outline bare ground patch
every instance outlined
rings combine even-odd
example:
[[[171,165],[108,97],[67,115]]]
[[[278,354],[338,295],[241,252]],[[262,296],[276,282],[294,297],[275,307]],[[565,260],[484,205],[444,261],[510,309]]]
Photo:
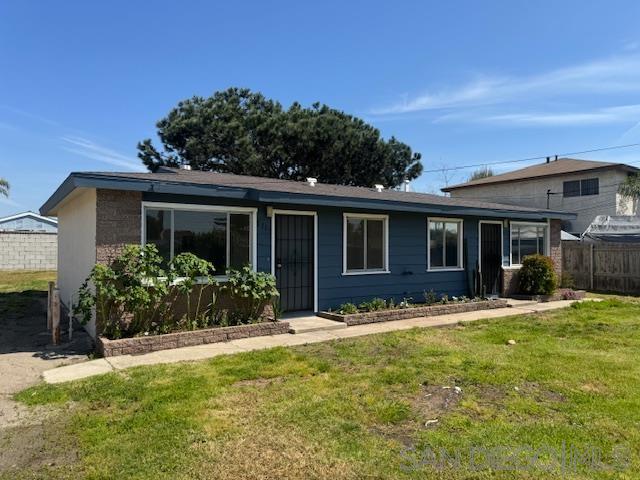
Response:
[[[58,478],[67,476],[58,474],[64,472],[69,473],[69,466],[76,463],[79,457],[77,446],[72,437],[65,433],[67,425],[66,414],[43,409],[39,409],[31,412],[28,418],[24,418],[20,424],[0,429],[0,478]]]

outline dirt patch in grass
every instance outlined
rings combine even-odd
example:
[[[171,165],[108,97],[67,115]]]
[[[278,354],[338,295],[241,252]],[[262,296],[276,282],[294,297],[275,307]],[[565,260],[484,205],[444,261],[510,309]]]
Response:
[[[458,388],[450,386],[426,385],[422,385],[419,394],[413,399],[413,408],[425,421],[437,419],[442,415],[455,408],[459,403],[462,397],[462,390]],[[436,425],[434,422],[428,425]]]
[[[259,378],[239,381],[234,383],[233,386],[242,387],[250,387],[265,388],[277,383],[281,383],[284,379],[281,377],[277,377],[273,378]]]
[[[550,390],[541,386],[537,383],[533,382],[526,382],[520,388],[519,386],[519,391],[525,394],[531,395],[536,401],[545,403],[550,402],[560,403],[567,401],[564,395],[558,392]]]
[[[54,472],[60,470],[68,470],[69,466],[78,462],[78,450],[72,437],[65,434],[66,428],[66,422],[62,414],[43,413],[41,411],[38,415],[41,421],[37,423],[30,422],[26,424],[0,429],[0,478],[57,478]]]

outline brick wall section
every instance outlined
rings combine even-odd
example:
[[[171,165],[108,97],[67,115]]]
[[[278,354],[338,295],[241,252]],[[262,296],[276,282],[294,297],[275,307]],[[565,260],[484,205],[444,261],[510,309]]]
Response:
[[[556,273],[560,279],[562,272],[561,220],[551,220],[550,225],[550,232],[549,236],[550,250],[549,255],[554,263]],[[512,295],[518,293],[518,269],[503,268],[502,275],[503,282],[502,293],[502,297],[507,297]]]
[[[150,336],[112,340],[109,340],[98,336],[97,345],[98,352],[105,357],[141,354],[154,351],[221,342],[244,338],[284,334],[289,333],[290,326],[288,322],[266,322],[255,324],[215,328],[192,331]]]
[[[344,315],[328,312],[320,312],[319,316],[346,323],[348,326],[399,320],[420,317],[425,317],[491,309],[508,307],[507,300],[498,299],[492,300],[476,302],[446,304],[426,306],[420,306],[412,308],[387,310]]]
[[[141,206],[142,196],[141,192],[133,192],[114,190],[106,190],[98,189],[96,193],[96,263],[110,263],[122,250],[126,244],[141,244]]]
[[[0,270],[57,270],[57,233],[9,232],[0,232]]]

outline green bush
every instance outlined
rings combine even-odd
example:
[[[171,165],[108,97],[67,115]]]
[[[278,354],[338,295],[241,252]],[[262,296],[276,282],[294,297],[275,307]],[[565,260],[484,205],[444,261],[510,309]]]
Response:
[[[221,287],[222,292],[228,293],[231,305],[227,324],[234,325],[241,323],[254,323],[258,321],[266,305],[269,305],[279,294],[276,285],[276,280],[274,276],[268,273],[254,271],[250,266],[245,266],[238,270],[230,270],[228,273],[228,281]]]
[[[557,276],[555,273],[553,261],[549,257],[541,255],[531,255],[525,257],[522,262],[522,266],[519,272],[519,287],[521,293],[535,295],[549,295],[553,294],[557,287]]]
[[[155,245],[149,244],[144,246],[128,245],[110,265],[96,264],[79,290],[78,301],[73,307],[74,313],[79,314],[84,324],[91,319],[94,311],[100,333],[110,339],[197,329],[221,325],[235,325],[258,322],[265,307],[278,296],[274,277],[267,273],[255,272],[249,267],[230,271],[228,281],[220,288],[213,277],[214,269],[213,264],[190,253],[183,253],[174,257],[165,270]],[[220,306],[222,295],[227,306],[223,310]]]

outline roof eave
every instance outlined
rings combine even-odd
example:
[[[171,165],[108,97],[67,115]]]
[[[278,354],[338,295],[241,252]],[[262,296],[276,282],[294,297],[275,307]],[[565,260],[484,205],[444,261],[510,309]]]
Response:
[[[524,211],[507,208],[484,208],[395,201],[347,197],[281,192],[266,192],[247,188],[165,182],[154,180],[124,179],[107,178],[90,174],[72,173],[43,205],[40,210],[42,215],[55,214],[60,203],[77,188],[94,188],[200,196],[246,200],[265,203],[296,204],[353,208],[455,215],[480,216],[494,218],[510,218],[543,220],[548,218],[561,219],[575,219],[576,215],[568,212],[542,211]]]
[[[488,182],[478,183],[471,183],[469,182],[441,188],[441,191],[445,193],[450,193],[451,191],[469,188],[479,187],[509,183],[525,182],[534,179],[559,176],[580,174],[610,169],[621,169],[627,172],[632,173],[640,172],[640,169],[626,164],[616,164],[612,165],[606,165],[583,170],[579,170],[570,172],[553,173],[542,175],[538,175],[530,177],[517,179],[497,180]]]

